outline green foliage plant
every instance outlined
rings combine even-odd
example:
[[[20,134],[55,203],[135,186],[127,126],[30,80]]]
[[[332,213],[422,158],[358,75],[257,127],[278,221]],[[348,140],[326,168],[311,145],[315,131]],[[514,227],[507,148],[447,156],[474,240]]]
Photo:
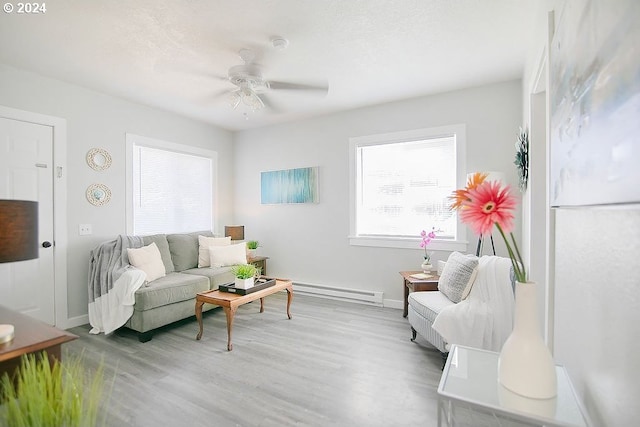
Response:
[[[100,425],[98,418],[102,414],[101,424],[106,425],[106,412],[101,410],[106,403],[107,398],[103,398],[105,382],[104,367],[102,361],[95,372],[89,372],[84,366],[81,356],[71,356],[63,361],[51,364],[46,354],[42,357],[31,354],[22,357],[20,367],[13,380],[6,372],[0,380],[0,425],[11,427],[57,427],[61,426],[68,427],[93,426]]]
[[[235,276],[236,278],[243,279],[248,279],[256,276],[257,270],[255,266],[251,264],[240,264],[232,267],[231,271]]]
[[[259,245],[259,241],[253,240],[247,242],[247,248],[253,250],[257,249]]]

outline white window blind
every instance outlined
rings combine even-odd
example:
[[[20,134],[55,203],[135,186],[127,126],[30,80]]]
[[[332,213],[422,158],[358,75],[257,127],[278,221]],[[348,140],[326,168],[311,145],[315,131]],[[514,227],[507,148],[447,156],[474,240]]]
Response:
[[[465,149],[465,124],[454,125],[381,134],[350,138],[350,241],[351,245],[406,248],[413,249],[418,245],[420,231],[435,229],[438,238],[431,244],[434,250],[466,250],[466,234],[455,213],[449,210],[451,192],[465,183],[466,176]]]
[[[358,147],[359,177],[359,185],[360,191],[357,210],[357,235],[370,235],[415,237],[421,230],[435,228],[439,237],[453,239],[456,235],[456,226],[455,215],[450,211],[448,198],[456,187],[455,136],[450,137]]]
[[[131,160],[131,183],[133,234],[140,235],[163,233],[187,232],[213,229],[214,211],[214,160],[211,156],[194,154],[136,144],[135,141],[132,145]]]

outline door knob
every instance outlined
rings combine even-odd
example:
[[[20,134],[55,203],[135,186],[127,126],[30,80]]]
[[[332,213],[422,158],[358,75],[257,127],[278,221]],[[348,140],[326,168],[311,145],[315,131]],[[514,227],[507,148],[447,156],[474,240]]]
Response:
[[[42,243],[42,247],[44,248],[48,248],[52,246],[52,245],[49,241],[45,241]]]

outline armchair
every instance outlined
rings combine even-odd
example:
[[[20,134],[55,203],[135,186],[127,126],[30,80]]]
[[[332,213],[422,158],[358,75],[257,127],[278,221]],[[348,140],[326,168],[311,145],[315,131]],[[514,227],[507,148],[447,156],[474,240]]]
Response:
[[[451,343],[494,351],[500,351],[512,329],[513,321],[514,299],[513,289],[514,281],[510,259],[494,256],[484,256],[480,258],[453,252],[447,261],[442,273],[438,291],[430,292],[415,292],[410,294],[408,300],[408,318],[411,328],[413,342],[418,334],[441,352],[445,362]]]

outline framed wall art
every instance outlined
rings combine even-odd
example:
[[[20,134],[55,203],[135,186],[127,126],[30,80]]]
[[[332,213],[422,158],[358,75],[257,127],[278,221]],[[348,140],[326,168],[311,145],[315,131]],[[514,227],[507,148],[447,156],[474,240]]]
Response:
[[[636,0],[622,0],[614,9],[604,0],[589,0],[585,2],[567,2],[559,18],[558,27],[551,44],[549,85],[550,95],[550,143],[550,194],[552,207],[640,203],[640,169],[637,165],[640,155],[640,121],[637,116],[640,109],[640,75],[638,68],[640,29],[637,19],[640,14],[640,3]]]
[[[293,169],[261,172],[261,204],[286,204],[309,203],[318,203],[318,167],[308,167]]]

